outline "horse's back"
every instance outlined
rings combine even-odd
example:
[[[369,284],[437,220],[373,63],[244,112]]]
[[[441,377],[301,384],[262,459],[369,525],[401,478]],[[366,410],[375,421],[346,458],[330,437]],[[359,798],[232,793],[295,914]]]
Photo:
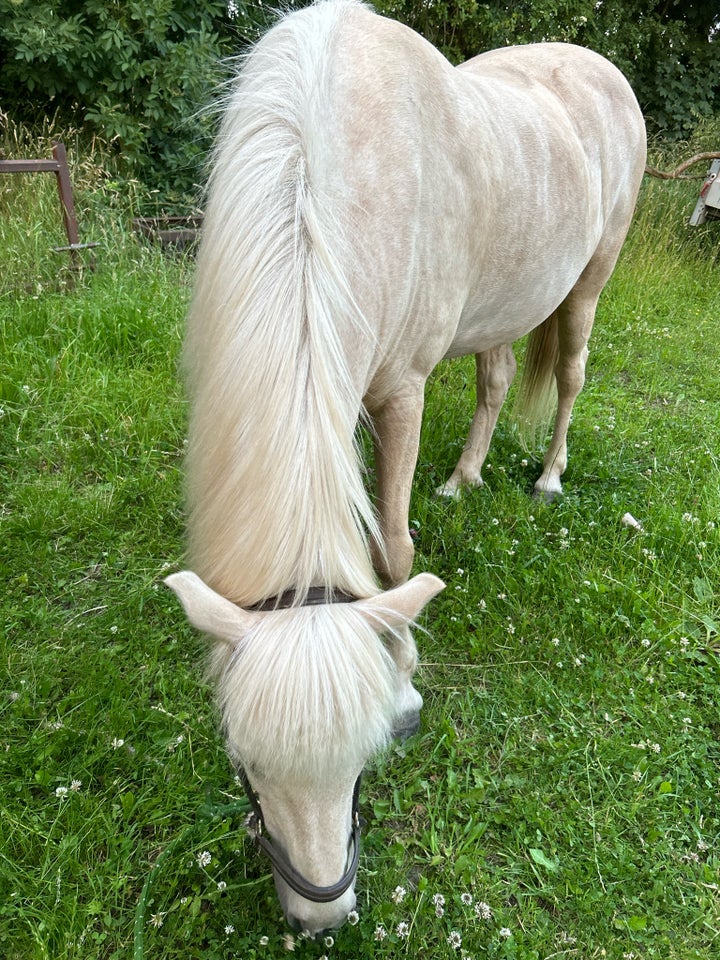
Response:
[[[350,337],[354,368],[363,380],[369,405],[379,403],[410,370],[423,377],[442,357],[478,351],[518,338],[547,317],[570,290],[611,225],[618,235],[627,229],[644,163],[644,126],[633,94],[620,72],[596,53],[567,44],[538,44],[492,51],[454,69],[438,51],[407,27],[375,15],[359,5],[349,5],[339,19],[326,60],[328,108],[316,184],[350,230],[345,270],[357,301],[375,333],[375,343]]]

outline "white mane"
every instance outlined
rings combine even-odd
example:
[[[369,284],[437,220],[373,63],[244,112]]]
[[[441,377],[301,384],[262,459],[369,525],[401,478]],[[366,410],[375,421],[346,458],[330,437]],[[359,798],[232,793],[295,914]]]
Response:
[[[187,466],[189,551],[194,571],[220,595],[245,607],[295,587],[298,603],[311,585],[326,585],[363,598],[378,593],[367,546],[367,531],[380,538],[364,484],[354,436],[362,399],[349,376],[337,326],[361,323],[337,261],[345,239],[313,185],[313,165],[323,146],[313,143],[314,113],[323,108],[323,62],[343,6],[327,3],[325,16],[280,23],[249,55],[229,97],[215,155],[185,350],[191,405]],[[229,746],[268,774],[284,776],[348,763],[348,749],[365,758],[383,744],[389,734],[397,671],[376,632],[347,605],[281,610],[266,618],[233,655],[225,643],[215,647],[213,668]]]
[[[226,644],[216,646],[213,667],[225,734],[235,760],[255,768],[267,778],[334,778],[359,756],[361,762],[385,746],[390,737],[396,693],[397,673],[393,660],[372,626],[348,604],[282,610],[269,615],[232,653]]]
[[[249,605],[294,586],[300,597],[312,584],[335,587],[362,597],[378,593],[368,552],[366,530],[378,536],[374,514],[365,489],[353,435],[361,408],[361,388],[352,384],[337,329],[360,322],[338,263],[345,239],[313,185],[314,166],[324,147],[313,142],[313,131],[328,127],[314,120],[324,103],[323,66],[335,25],[349,5],[326,3],[323,17],[296,16],[273,29],[248,57],[229,98],[215,154],[194,295],[184,350],[191,401],[188,460],[189,550],[194,569],[213,589],[234,602]]]

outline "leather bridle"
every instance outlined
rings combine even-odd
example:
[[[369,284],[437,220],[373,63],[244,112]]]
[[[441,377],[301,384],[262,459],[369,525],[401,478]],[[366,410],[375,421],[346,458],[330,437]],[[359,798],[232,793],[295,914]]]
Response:
[[[309,901],[316,903],[328,903],[338,899],[352,886],[357,873],[359,861],[362,820],[359,814],[359,798],[362,773],[357,778],[354,786],[352,801],[350,843],[352,847],[349,864],[343,876],[335,883],[329,886],[319,886],[310,882],[295,869],[286,855],[265,833],[266,827],[260,802],[242,766],[236,765],[237,774],[252,808],[246,823],[249,835],[268,858],[275,871],[296,894]],[[358,598],[340,591],[319,587],[311,589],[302,597],[301,606],[354,602]],[[288,608],[294,605],[297,591],[289,590],[281,594],[245,608],[260,611],[271,611]]]
[[[351,816],[352,822],[350,837],[352,852],[349,865],[341,878],[335,883],[329,886],[319,886],[310,882],[295,869],[283,851],[277,847],[269,837],[265,836],[265,821],[259,800],[243,768],[237,767],[238,777],[248,797],[252,810],[246,822],[248,834],[269,859],[274,869],[291,889],[306,900],[316,903],[327,903],[336,900],[350,888],[356,876],[359,862],[362,820],[359,814],[359,797],[362,774],[358,776],[353,791]]]

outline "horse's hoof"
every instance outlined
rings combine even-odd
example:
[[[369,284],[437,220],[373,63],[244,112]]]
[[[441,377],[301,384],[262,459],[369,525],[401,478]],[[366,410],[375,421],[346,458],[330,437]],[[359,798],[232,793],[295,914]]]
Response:
[[[436,488],[435,492],[435,496],[458,500],[461,498],[461,488],[459,484],[448,482]]]

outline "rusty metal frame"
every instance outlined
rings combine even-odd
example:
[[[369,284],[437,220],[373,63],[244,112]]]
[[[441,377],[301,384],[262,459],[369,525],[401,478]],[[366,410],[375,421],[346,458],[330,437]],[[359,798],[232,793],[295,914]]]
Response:
[[[52,142],[52,159],[34,159],[0,160],[0,174],[25,173],[39,173],[46,172],[55,174],[62,210],[65,230],[68,240],[68,246],[53,248],[58,251],[69,251],[73,264],[77,266],[77,254],[79,250],[98,246],[97,243],[80,243],[66,149],[62,142]]]

